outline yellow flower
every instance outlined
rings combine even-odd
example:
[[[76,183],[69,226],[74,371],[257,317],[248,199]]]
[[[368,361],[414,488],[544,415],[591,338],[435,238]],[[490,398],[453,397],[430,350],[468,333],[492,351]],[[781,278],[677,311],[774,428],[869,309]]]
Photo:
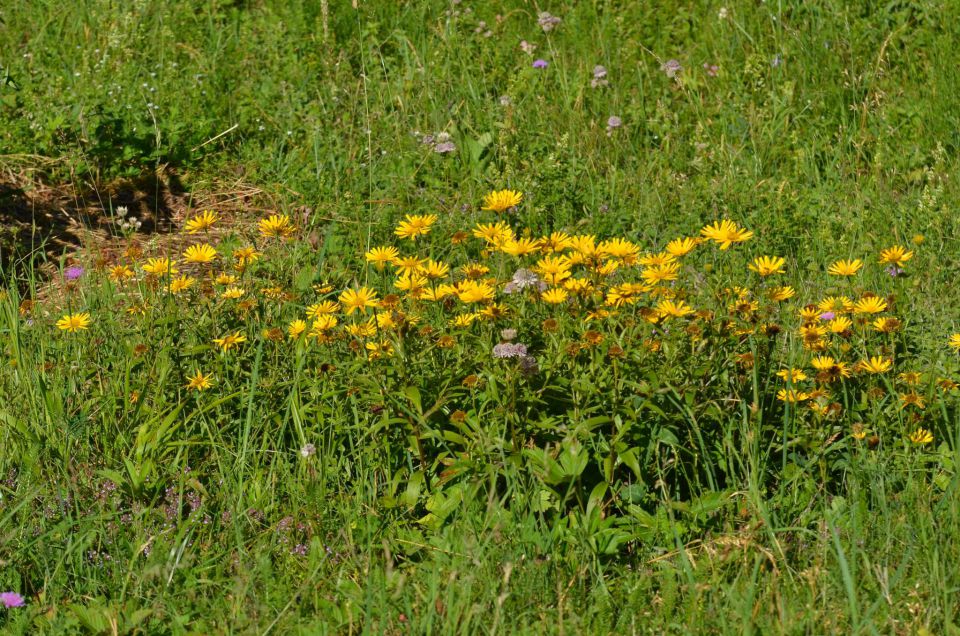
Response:
[[[852,437],[857,440],[863,440],[866,436],[867,432],[865,428],[862,423],[855,423],[852,427]]]
[[[307,327],[306,322],[303,320],[297,319],[290,322],[287,329],[287,332],[290,339],[296,339],[303,334]]]
[[[553,288],[541,293],[541,299],[545,302],[551,304],[559,304],[566,301],[568,297],[568,292],[561,288]]]
[[[802,381],[808,379],[802,369],[782,369],[775,374],[787,382],[793,383]]]
[[[922,379],[921,373],[917,372],[903,372],[898,375],[898,379],[905,384],[910,386],[914,386],[920,383]]]
[[[680,264],[675,262],[673,263],[667,263],[659,266],[649,267],[643,270],[641,276],[648,284],[653,285],[666,281],[677,280]]]
[[[502,252],[514,256],[523,256],[537,252],[540,248],[540,243],[539,239],[525,238],[517,240],[511,239],[503,242],[499,247]]]
[[[429,258],[422,266],[421,271],[428,279],[437,280],[443,278],[448,275],[450,268],[447,264]]]
[[[770,299],[775,302],[779,302],[787,300],[795,296],[796,292],[792,286],[784,286],[783,287],[775,288],[770,291],[769,296]]]
[[[232,274],[221,273],[215,278],[214,282],[221,285],[231,285],[237,282],[238,278]]]
[[[844,316],[838,316],[828,322],[828,326],[831,332],[837,334],[841,334],[852,328],[852,321],[848,318]]]
[[[262,219],[258,222],[258,228],[262,236],[269,238],[274,237],[284,238],[288,237],[293,233],[295,229],[288,215],[284,214],[271,214],[268,218]]]
[[[901,404],[901,408],[905,408],[908,406],[913,406],[921,410],[925,408],[925,398],[914,391],[900,395]]]
[[[192,234],[210,229],[219,219],[219,216],[211,210],[206,210],[188,220],[185,224],[185,228],[188,233]]]
[[[513,239],[514,235],[513,231],[504,221],[497,221],[496,223],[482,224],[478,224],[472,231],[473,237],[479,238],[492,245],[497,246],[505,242]]]
[[[436,222],[438,217],[435,215],[405,215],[405,220],[401,221],[395,230],[395,235],[401,238],[406,238],[415,241],[418,236],[425,235],[430,231],[432,225]]]
[[[672,263],[676,260],[676,257],[668,252],[662,252],[654,254],[647,254],[638,259],[639,264],[646,266],[654,266],[654,267],[666,265]]]
[[[853,276],[862,268],[863,262],[859,259],[854,259],[850,260],[839,260],[835,262],[828,267],[828,273],[837,276]]]
[[[809,398],[808,394],[802,391],[784,389],[780,389],[777,394],[777,399],[784,402],[793,403],[805,401]]]
[[[215,339],[212,341],[219,346],[223,351],[227,351],[246,341],[246,337],[239,331],[232,334],[229,334],[221,338]]]
[[[854,305],[854,312],[857,313],[869,313],[867,314],[879,313],[887,309],[887,304],[885,300],[878,296],[867,296],[857,301]]]
[[[882,250],[880,254],[880,263],[891,264],[897,266],[901,266],[913,257],[914,253],[915,252],[906,250],[904,247],[898,245]]]
[[[851,312],[854,308],[854,304],[847,296],[828,296],[819,302],[817,306],[820,312],[833,312],[839,314]]]
[[[394,263],[399,256],[399,251],[396,247],[390,246],[376,247],[366,252],[365,257],[366,261],[374,264],[378,270],[382,270],[386,264]]]
[[[572,244],[570,236],[564,232],[552,232],[550,236],[542,239],[542,251],[546,253],[560,252],[570,248]]]
[[[142,266],[142,268],[147,274],[155,276],[160,276],[168,273],[172,275],[178,273],[178,271],[171,260],[166,257],[161,257],[159,258],[152,258],[148,259],[147,263]]]
[[[170,283],[170,292],[173,294],[177,294],[190,288],[197,281],[193,278],[185,275],[183,275],[174,279]]]
[[[897,319],[893,317],[881,317],[873,321],[872,326],[875,331],[882,333],[892,333],[898,331],[902,323]]]
[[[957,351],[960,351],[960,333],[955,333],[950,336],[948,343],[950,347]]]
[[[232,300],[241,298],[245,295],[245,291],[242,287],[231,286],[224,290],[221,295],[222,298]]]
[[[311,326],[311,335],[319,334],[331,330],[338,324],[338,320],[334,315],[325,314],[317,317],[313,322]]]
[[[618,259],[629,265],[638,261],[640,247],[631,242],[621,238],[615,238],[602,242],[597,248],[598,254],[602,254],[610,257]],[[676,257],[662,252],[662,256],[672,260]]]
[[[92,322],[88,312],[84,312],[73,314],[67,314],[57,321],[56,326],[61,330],[73,333],[82,330],[86,330]]]
[[[719,244],[721,250],[727,250],[734,243],[744,242],[753,236],[753,232],[740,228],[732,221],[725,219],[710,225],[705,226],[701,231],[701,235]]]
[[[421,270],[426,259],[422,259],[415,256],[407,256],[405,257],[399,257],[392,262],[397,269],[398,275],[403,275],[416,273]]]
[[[494,288],[485,282],[479,282],[471,280],[463,280],[457,286],[457,295],[461,302],[468,303],[474,303],[492,300],[494,296]]]
[[[365,322],[347,325],[346,329],[349,334],[355,337],[370,337],[376,334],[377,326],[375,321],[372,317]]]
[[[861,360],[858,365],[859,370],[874,374],[878,374],[886,372],[892,367],[893,363],[891,359],[880,357],[882,356],[874,356],[867,360]]]
[[[306,311],[307,318],[315,318],[325,314],[332,314],[339,310],[340,306],[337,302],[327,300],[314,304],[310,305]]]
[[[133,270],[128,265],[116,265],[110,269],[109,276],[110,279],[116,282],[121,282],[134,276]]]
[[[233,253],[233,257],[237,262],[237,266],[242,269],[258,260],[261,254],[252,246],[246,246],[236,249]]]
[[[920,427],[910,434],[909,438],[912,443],[919,445],[925,445],[930,443],[934,440],[932,433],[928,430]]]
[[[364,286],[358,289],[347,289],[340,295],[339,299],[344,308],[348,316],[358,309],[365,314],[367,308],[374,308],[378,306],[377,292]]]
[[[761,276],[765,277],[770,275],[784,273],[785,258],[777,257],[762,256],[756,258],[752,263],[748,265],[748,269],[755,272]]]
[[[183,252],[184,260],[189,263],[198,263],[203,264],[212,262],[217,256],[217,251],[210,245],[205,243],[203,244],[190,246]]]
[[[371,360],[383,357],[391,357],[394,353],[394,348],[391,342],[387,340],[383,340],[378,343],[374,342],[369,342],[365,344],[365,347],[368,352],[368,358]]]
[[[188,378],[188,382],[185,386],[185,388],[195,390],[199,392],[211,388],[213,385],[213,378],[212,374],[208,375],[204,375],[201,370],[197,370],[194,375]]]
[[[658,315],[665,320],[675,317],[680,318],[695,313],[691,307],[681,300],[674,302],[670,300],[661,300],[655,308]]]
[[[481,210],[490,211],[501,213],[509,209],[518,205],[522,200],[523,196],[520,192],[508,190],[503,190],[499,191],[493,191],[485,196]]]
[[[667,252],[676,257],[681,257],[687,254],[693,250],[699,242],[699,240],[694,238],[685,237],[675,239],[669,242],[665,248]]]
[[[427,278],[419,274],[404,274],[397,279],[394,283],[394,287],[399,290],[406,292],[411,298],[418,298],[425,289],[429,282]]]

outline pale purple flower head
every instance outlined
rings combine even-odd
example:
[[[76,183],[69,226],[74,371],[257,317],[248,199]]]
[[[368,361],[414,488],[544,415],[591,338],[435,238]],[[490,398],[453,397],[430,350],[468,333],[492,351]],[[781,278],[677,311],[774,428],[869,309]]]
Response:
[[[308,458],[312,456],[316,453],[316,449],[315,445],[311,443],[306,443],[300,450],[300,455],[304,458]]]
[[[25,605],[25,600],[23,596],[14,592],[2,592],[0,595],[0,604],[7,608],[21,607]]]
[[[456,145],[451,141],[446,141],[438,143],[434,146],[434,152],[440,154],[444,154],[451,153],[456,151]]]
[[[64,276],[66,279],[71,281],[79,279],[84,273],[84,267],[74,265],[69,267],[64,270]]]
[[[619,117],[614,115],[609,117],[607,121],[607,132],[609,133],[618,128],[622,127],[622,119]]]
[[[522,40],[519,45],[522,51],[528,54],[532,54],[535,50],[537,48],[536,44],[529,43],[525,40]]]
[[[682,67],[679,61],[675,59],[670,59],[665,62],[661,65],[661,69],[669,78],[673,78],[682,71]]]
[[[501,343],[493,346],[493,357],[502,359],[511,358],[521,358],[527,355],[527,346],[520,343]]]
[[[719,66],[710,64],[706,61],[703,66],[708,76],[712,77],[716,77],[719,70]]]
[[[523,355],[520,359],[519,364],[519,368],[522,374],[527,377],[531,377],[539,372],[539,368],[537,360],[535,357],[528,355]]]
[[[549,32],[559,24],[561,23],[561,18],[552,15],[548,12],[539,12],[538,23],[540,25],[544,32]]]
[[[532,64],[532,68],[540,69],[547,68],[548,64],[547,60],[541,59],[536,59]]]
[[[525,268],[520,268],[513,274],[512,279],[504,288],[504,293],[511,294],[529,287],[535,286],[541,291],[546,288],[546,284],[538,278],[536,274],[530,270]]]
[[[820,320],[825,321],[833,320],[836,316],[835,312],[831,311],[827,311],[820,314],[819,317]]]
[[[903,274],[905,270],[901,268],[896,265],[891,265],[884,270],[892,277],[896,278]]]
[[[608,82],[606,78],[607,74],[607,69],[601,65],[596,65],[593,70],[593,77],[591,81],[591,87],[594,88],[604,87],[608,85]]]
[[[517,336],[517,330],[512,328],[506,328],[501,331],[501,337],[503,340],[508,342],[514,340]]]

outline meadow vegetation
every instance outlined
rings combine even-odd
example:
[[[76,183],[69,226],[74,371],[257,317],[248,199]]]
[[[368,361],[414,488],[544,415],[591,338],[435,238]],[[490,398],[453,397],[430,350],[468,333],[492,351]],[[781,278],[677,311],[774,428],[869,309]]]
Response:
[[[41,1],[0,6],[0,260],[4,265],[0,313],[0,623],[5,633],[57,634],[362,633],[746,633],[959,634],[960,484],[960,343],[956,206],[959,4],[937,0],[685,3],[600,0],[555,4],[458,0],[411,2],[88,0],[72,3]],[[54,242],[54,219],[66,217],[70,241]]]

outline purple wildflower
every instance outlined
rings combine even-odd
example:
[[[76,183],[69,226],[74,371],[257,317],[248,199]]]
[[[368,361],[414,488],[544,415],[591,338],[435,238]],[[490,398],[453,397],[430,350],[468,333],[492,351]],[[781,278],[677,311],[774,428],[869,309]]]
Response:
[[[300,455],[304,458],[308,458],[316,453],[316,447],[311,443],[306,443],[300,450]]]
[[[661,66],[661,70],[666,74],[668,78],[673,78],[682,71],[682,67],[679,61],[675,59],[671,59],[664,62]]]
[[[547,285],[541,281],[534,272],[524,268],[520,268],[513,274],[512,279],[504,288],[504,293],[511,294],[526,288],[535,286],[542,291]]]
[[[540,12],[538,18],[538,24],[540,25],[544,32],[549,32],[559,24],[561,23],[561,18],[552,15],[548,12]]]
[[[833,320],[836,316],[835,312],[831,311],[827,311],[820,314],[819,317],[820,320],[825,321]]]
[[[591,81],[591,87],[594,88],[604,87],[608,85],[608,80],[606,79],[607,73],[607,69],[601,65],[596,65],[593,70],[593,77]]]
[[[74,265],[67,268],[64,272],[64,276],[66,279],[71,281],[76,280],[82,276],[85,271],[83,267]]]
[[[14,592],[2,592],[0,595],[0,603],[7,608],[21,607],[25,605],[25,600],[23,596]]]
[[[434,146],[434,152],[441,154],[451,153],[456,151],[456,145],[451,141],[446,141],[438,143]]]
[[[905,270],[901,268],[896,265],[891,265],[884,270],[892,277],[896,278],[903,274]]]
[[[539,372],[539,368],[537,360],[535,357],[529,355],[525,355],[520,358],[519,365],[519,369],[524,376],[529,377],[535,375]]]
[[[501,343],[494,346],[492,352],[494,357],[502,359],[511,358],[521,358],[527,355],[527,349],[526,345],[519,343]]]
[[[519,45],[522,51],[527,54],[532,55],[538,45],[530,43],[525,40],[521,40],[520,45]]]
[[[501,331],[501,337],[503,340],[508,342],[514,340],[517,336],[517,330],[512,328],[506,328]]]
[[[533,62],[532,67],[538,69],[540,69],[547,68],[548,64],[547,60],[542,59],[538,59]]]
[[[622,119],[619,117],[614,115],[609,117],[607,121],[607,127],[606,129],[608,134],[612,133],[616,129],[622,127]]]
[[[718,65],[712,65],[706,62],[702,65],[708,76],[712,77],[716,77],[718,73],[719,69]]]

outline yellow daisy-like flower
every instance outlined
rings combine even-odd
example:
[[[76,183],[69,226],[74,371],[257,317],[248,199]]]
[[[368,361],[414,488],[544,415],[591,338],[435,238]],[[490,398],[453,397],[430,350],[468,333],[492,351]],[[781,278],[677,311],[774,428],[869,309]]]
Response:
[[[475,238],[479,238],[496,247],[514,238],[514,232],[504,221],[499,221],[495,223],[483,224],[479,224],[472,230],[472,234]]]
[[[873,374],[879,374],[884,373],[890,369],[893,365],[892,360],[881,356],[874,356],[870,358],[862,360],[858,363],[858,369],[865,372]]]
[[[387,357],[391,357],[394,353],[394,348],[392,343],[386,339],[379,342],[369,342],[364,345],[368,353],[368,359],[372,360]]]
[[[639,264],[650,267],[656,267],[666,265],[674,262],[676,258],[674,255],[665,251],[654,254],[647,254],[638,259]],[[601,249],[598,246],[598,251]]]
[[[306,331],[307,326],[304,320],[297,319],[289,322],[287,329],[287,333],[290,339],[296,339]]]
[[[893,317],[882,317],[874,320],[871,324],[874,330],[880,333],[893,333],[899,330],[902,324],[899,320]]]
[[[221,295],[221,298],[233,300],[238,299],[244,296],[246,292],[242,287],[231,286],[224,290]]]
[[[237,266],[242,269],[257,261],[261,255],[253,246],[246,246],[237,249],[233,252],[233,256],[237,263]]]
[[[898,375],[898,379],[905,384],[911,386],[915,386],[919,384],[922,380],[922,374],[914,371],[915,372],[903,372]]]
[[[314,304],[310,305],[306,311],[307,318],[316,318],[322,315],[336,313],[340,308],[340,306],[336,301],[327,300]]]
[[[785,381],[793,383],[802,381],[807,379],[807,376],[802,369],[782,369],[775,374]]]
[[[193,234],[210,229],[219,219],[219,216],[211,210],[206,210],[188,220],[185,224],[186,233]]]
[[[857,301],[854,305],[854,313],[870,314],[879,313],[887,309],[887,304],[885,300],[878,296],[867,296]]]
[[[201,392],[212,387],[213,385],[213,378],[212,374],[204,375],[202,371],[197,370],[193,376],[188,377],[188,382],[185,386],[185,388]]]
[[[148,274],[154,276],[161,276],[167,274],[177,274],[178,272],[173,262],[168,257],[161,257],[157,258],[152,258],[148,259],[147,263],[142,266],[142,269]]]
[[[520,192],[508,190],[492,191],[484,197],[483,205],[480,210],[491,211],[501,213],[518,205],[522,200],[523,196]]]
[[[493,299],[494,295],[494,288],[486,282],[480,282],[468,279],[460,282],[457,286],[457,295],[460,301],[468,304],[472,303],[485,302]]]
[[[852,322],[847,316],[838,316],[827,323],[830,331],[835,334],[843,334],[852,328]]]
[[[337,319],[334,315],[325,314],[317,317],[313,322],[311,326],[311,334],[323,333],[332,329],[339,323]]]
[[[762,277],[784,273],[785,258],[777,257],[762,256],[756,258],[753,262],[748,265],[748,269],[757,273]]]
[[[899,267],[914,256],[914,252],[906,250],[904,247],[897,245],[892,247],[882,250],[880,254],[880,263],[887,264],[891,264]]]
[[[236,331],[235,333],[227,335],[221,338],[214,339],[213,342],[219,346],[222,351],[228,351],[233,348],[238,346],[247,340],[245,335],[242,335],[240,331]]]
[[[769,294],[770,299],[775,302],[781,302],[789,299],[795,296],[796,292],[794,288],[790,286],[784,286],[778,288],[772,289]]]
[[[170,281],[170,292],[173,294],[178,294],[188,289],[194,285],[197,279],[184,275],[182,275]]]
[[[854,303],[847,296],[828,296],[822,300],[816,305],[820,312],[833,312],[837,314],[849,313],[854,310]]]
[[[395,235],[401,238],[406,238],[415,241],[417,237],[428,234],[432,225],[436,222],[438,217],[435,215],[406,215],[404,220],[400,222],[395,230]]]
[[[194,245],[187,248],[183,253],[185,262],[203,264],[209,263],[216,259],[217,255],[216,251],[211,245],[204,243],[205,244]]]
[[[431,280],[438,280],[444,278],[449,274],[450,268],[447,264],[429,258],[421,267],[421,273]]]
[[[346,315],[350,315],[355,311],[359,310],[365,314],[367,308],[374,308],[378,306],[377,292],[364,286],[357,289],[348,289],[341,293],[339,298],[340,302],[344,307]]]
[[[917,445],[925,445],[930,443],[934,440],[932,433],[927,429],[920,427],[910,434],[909,438],[911,442]]]
[[[551,304],[559,304],[566,301],[568,297],[568,292],[561,288],[553,288],[541,293],[541,299],[545,302]]]
[[[285,238],[293,234],[295,229],[288,215],[284,214],[271,214],[268,218],[262,219],[258,222],[258,228],[261,235],[268,238],[274,237]]]
[[[220,273],[214,280],[215,283],[222,285],[231,285],[237,282],[238,278],[233,275],[224,273]]]
[[[82,330],[86,330],[92,322],[89,312],[82,312],[74,314],[66,314],[56,322],[56,326],[61,330],[71,333],[75,333]]]
[[[725,219],[710,225],[705,226],[701,231],[701,235],[719,244],[721,250],[727,250],[735,243],[744,242],[752,237],[754,233],[739,227],[732,221]]]
[[[399,251],[396,247],[390,246],[384,246],[380,247],[376,247],[365,253],[365,260],[371,263],[379,270],[383,270],[386,265],[394,263],[399,256]]]
[[[615,238],[602,242],[597,248],[598,253],[621,260],[628,265],[636,263],[639,256],[640,248],[635,244],[627,240],[620,238]],[[663,256],[668,257],[672,261],[675,257],[663,252]]]
[[[695,313],[694,309],[681,300],[674,301],[667,299],[661,301],[656,305],[655,310],[658,316],[665,321],[671,318],[681,318]]]
[[[859,259],[854,259],[850,260],[837,260],[828,267],[828,273],[837,276],[854,276],[863,266],[863,262]]]
[[[949,338],[948,345],[956,351],[960,352],[960,333],[954,333]]]
[[[644,281],[651,285],[655,285],[667,281],[672,281],[677,279],[680,265],[674,262],[657,266],[645,268],[641,274]]]
[[[370,337],[376,334],[377,326],[376,322],[372,317],[365,322],[352,324],[346,326],[346,329],[349,334],[355,337],[362,338]]]
[[[528,255],[540,251],[540,240],[531,238],[522,238],[518,240],[511,239],[502,243],[499,247],[501,251],[507,254],[518,257]]]
[[[801,402],[806,400],[810,397],[806,392],[787,389],[780,389],[777,394],[777,399],[784,402],[793,403]]]
[[[109,279],[115,282],[122,282],[131,278],[134,276],[134,272],[128,265],[116,265],[109,270]]]
[[[549,253],[560,252],[570,248],[571,246],[571,238],[566,232],[552,232],[549,237],[545,237],[541,240],[543,253]]]
[[[699,244],[699,240],[695,238],[686,237],[675,239],[669,242],[665,248],[668,253],[678,258],[684,256],[690,252]]]

